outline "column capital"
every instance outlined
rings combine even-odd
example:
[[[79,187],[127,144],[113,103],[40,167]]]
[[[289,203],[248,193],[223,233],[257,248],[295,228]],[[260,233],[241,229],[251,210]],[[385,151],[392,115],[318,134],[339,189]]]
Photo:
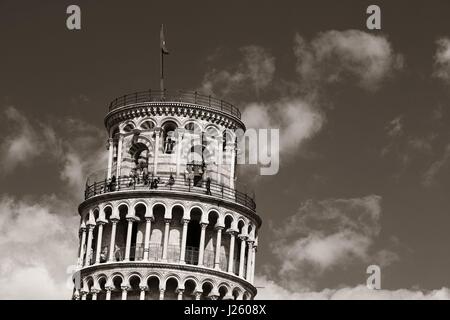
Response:
[[[115,289],[114,288],[113,286],[105,286],[105,290],[107,291],[111,291]]]
[[[209,223],[207,222],[200,222],[200,225],[202,229],[206,229],[206,227],[207,227]]]
[[[164,218],[164,221],[166,224],[171,222],[173,220],[170,218]]]
[[[190,219],[184,219],[183,217],[182,222],[182,224],[188,224],[190,221]]]
[[[238,237],[240,240],[245,241],[247,240],[248,236],[248,235],[243,234],[239,234]]]
[[[99,219],[98,221],[97,219],[97,226],[103,225],[107,224],[107,221]]]
[[[148,286],[139,286],[140,290],[143,291],[147,291],[148,290]]]
[[[145,217],[146,222],[150,222],[148,221],[153,222],[154,221],[154,217]]]
[[[96,224],[91,222],[89,222],[88,221],[87,226],[88,231],[91,231],[95,228]]]
[[[130,288],[128,285],[121,285],[121,289],[124,290],[128,291]]]
[[[89,292],[86,288],[82,288],[80,291],[81,295],[85,295],[89,293]]]
[[[228,228],[225,232],[230,235],[232,236],[236,236],[237,235],[239,231],[234,229],[229,228],[229,230]]]
[[[222,225],[218,225],[214,227],[214,230],[218,231],[219,230],[223,230],[224,228],[224,226]]]
[[[134,222],[136,219],[136,217],[134,216],[126,216],[126,220],[129,222]]]
[[[91,288],[90,292],[94,294],[96,294],[100,293],[101,290],[96,288]]]

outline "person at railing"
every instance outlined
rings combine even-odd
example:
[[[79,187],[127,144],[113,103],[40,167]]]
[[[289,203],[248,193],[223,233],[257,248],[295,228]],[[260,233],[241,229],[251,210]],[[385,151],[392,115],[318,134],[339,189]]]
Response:
[[[129,177],[131,177],[130,178],[128,182],[128,186],[131,187],[135,185],[136,185],[137,180],[139,179],[138,174],[136,168],[132,168],[134,169],[131,169]]]
[[[175,183],[175,180],[172,173],[171,172],[167,183],[166,182],[166,186],[172,187]]]
[[[211,181],[212,181],[211,177],[208,176],[206,179],[206,194],[208,195],[212,195],[210,187],[211,187]]]
[[[174,133],[173,131],[169,131],[167,137],[166,137],[164,153],[168,154],[172,154],[173,152],[175,142],[174,137]]]
[[[109,192],[115,191],[116,179],[115,175],[113,175],[107,187]]]
[[[101,253],[100,254],[100,262],[103,263],[107,261],[108,251],[108,247],[106,246],[104,246]]]
[[[114,251],[114,257],[116,261],[122,261],[122,256],[120,248],[116,243]]]
[[[151,181],[150,185],[150,189],[157,189],[158,187],[159,182],[160,184],[160,178],[158,177],[156,178],[155,178]]]
[[[145,186],[149,184],[149,176],[148,171],[144,171],[142,176],[143,182],[143,183]]]
[[[184,174],[184,178],[186,186],[190,186],[191,182],[193,179],[193,173],[190,165],[187,165]]]

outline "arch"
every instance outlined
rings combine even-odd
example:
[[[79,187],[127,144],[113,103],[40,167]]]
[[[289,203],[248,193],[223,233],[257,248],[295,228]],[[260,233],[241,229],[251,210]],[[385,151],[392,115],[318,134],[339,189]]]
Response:
[[[118,203],[117,210],[118,208],[119,217],[121,218],[124,213],[125,215],[124,217],[128,214],[130,206],[128,202],[126,201],[124,201],[119,204]]]
[[[224,226],[225,230],[229,230],[233,229],[234,225],[234,218],[232,214],[228,213],[226,213],[224,217]]]
[[[92,289],[94,289],[94,280],[91,276],[86,279],[86,286],[87,294],[86,299],[88,300],[92,300],[92,293],[93,293]]]
[[[151,205],[151,209],[154,214],[156,209],[157,210],[157,208],[154,208],[160,206],[161,206],[164,212],[164,215],[167,210],[167,205],[163,202],[160,201],[156,202]]]
[[[105,221],[109,221],[112,215],[113,210],[113,206],[112,205],[108,203],[103,208],[103,217]]]
[[[198,222],[203,221],[207,222],[207,218],[205,216],[205,211],[203,207],[201,205],[195,204],[190,207],[188,211],[189,213],[189,219],[191,220],[195,219],[193,217],[193,211],[195,216],[198,212],[200,217]]]
[[[219,295],[218,300],[223,300],[227,295],[230,290],[229,286],[225,284],[221,284],[220,286],[219,284],[219,290],[218,288]]]
[[[170,276],[166,281],[165,284],[165,288],[164,299],[167,300],[177,300],[177,290],[179,286],[179,282],[178,278],[174,276]]]
[[[189,278],[184,281],[184,289],[183,300],[194,300],[195,298],[195,294],[197,290],[198,286],[198,281],[197,281],[192,278]]]
[[[171,216],[173,221],[176,220],[181,223],[181,222],[185,215],[185,211],[183,206],[179,204],[176,204],[172,206],[171,211]],[[180,219],[177,219],[178,218]]]
[[[170,154],[174,152],[174,148],[176,137],[176,132],[179,126],[180,125],[176,122],[172,120],[167,120],[161,125],[162,131],[162,138],[163,152],[167,154]]]
[[[93,213],[93,221],[97,222],[100,216],[100,211],[98,207],[95,207],[95,208],[92,213]]]
[[[256,238],[256,234],[257,230],[255,225],[251,222],[248,225],[248,232],[247,232],[250,239],[252,239],[254,241]]]
[[[214,209],[210,209],[207,214],[208,222],[215,220],[216,223],[220,223],[221,221],[220,222],[221,215],[218,210]]]
[[[135,203],[133,207],[133,213],[135,217],[140,219],[140,221],[145,221],[145,217],[147,213],[148,208],[146,203],[142,201],[138,201],[140,202]]]
[[[200,298],[200,300],[208,300],[210,299],[209,295],[213,290],[214,286],[213,283],[215,283],[211,280],[203,280],[201,288],[202,288],[202,292]]]
[[[185,122],[183,127],[184,127],[185,130],[191,134],[201,134],[203,131],[202,126],[200,123],[200,122],[193,120],[190,119]]]
[[[128,122],[124,123],[121,129],[121,132],[124,133],[129,133],[133,131],[136,127],[133,121],[126,121]]]
[[[247,291],[245,291],[243,295],[243,300],[250,300],[251,298],[251,294]]]
[[[107,279],[106,275],[102,274],[97,279],[97,288],[99,289],[99,293],[97,295],[97,300],[106,300],[106,291]]]
[[[129,287],[127,295],[127,300],[139,300],[140,296],[140,285],[142,281],[141,278],[140,274],[136,273],[132,273],[128,278],[128,283]]]
[[[111,276],[111,288],[112,286],[111,295],[111,300],[121,300],[122,294],[122,286],[124,283],[124,278],[122,274],[116,273]]]
[[[138,125],[140,129],[145,130],[153,130],[156,126],[156,122],[149,118],[144,118],[146,119],[141,120]]]
[[[245,229],[246,224],[244,220],[243,219],[239,219],[237,224],[237,228],[239,232],[239,234],[245,234],[246,230]]]
[[[220,130],[217,126],[213,124],[209,124],[205,129],[205,133],[207,137],[213,139],[217,139],[220,135],[221,137]]]
[[[234,297],[234,300],[238,300],[240,298],[241,292],[242,292],[240,288],[236,287],[235,287],[232,292],[232,296]]]
[[[185,260],[187,264],[196,265],[198,264],[201,228],[200,223],[202,222],[202,218],[203,212],[201,208],[196,206],[190,208],[189,215],[190,219],[188,225],[186,241],[186,251]]]
[[[146,283],[148,287],[148,294],[146,295],[146,299],[151,300],[157,300],[159,299],[159,295],[161,284],[160,276],[153,274],[146,279]]]

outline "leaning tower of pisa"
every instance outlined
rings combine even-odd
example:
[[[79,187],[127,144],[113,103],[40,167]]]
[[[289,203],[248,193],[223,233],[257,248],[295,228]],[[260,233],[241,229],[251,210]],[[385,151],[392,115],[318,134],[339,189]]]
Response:
[[[84,300],[180,299],[184,300],[215,299],[254,299],[257,290],[253,284],[258,234],[262,219],[256,214],[254,198],[248,191],[240,189],[236,174],[236,130],[245,130],[239,110],[229,103],[193,92],[149,91],[121,96],[110,103],[104,122],[108,137],[108,159],[103,171],[90,175],[87,180],[84,200],[79,207],[80,220],[79,233],[80,242],[73,298]]]

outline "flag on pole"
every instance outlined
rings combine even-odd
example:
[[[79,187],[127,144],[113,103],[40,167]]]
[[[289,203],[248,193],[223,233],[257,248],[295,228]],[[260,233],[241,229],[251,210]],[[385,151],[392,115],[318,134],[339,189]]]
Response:
[[[160,43],[161,53],[164,54],[169,54],[169,52],[166,46],[165,38],[164,33],[164,26],[162,23],[161,27],[160,36]]]

